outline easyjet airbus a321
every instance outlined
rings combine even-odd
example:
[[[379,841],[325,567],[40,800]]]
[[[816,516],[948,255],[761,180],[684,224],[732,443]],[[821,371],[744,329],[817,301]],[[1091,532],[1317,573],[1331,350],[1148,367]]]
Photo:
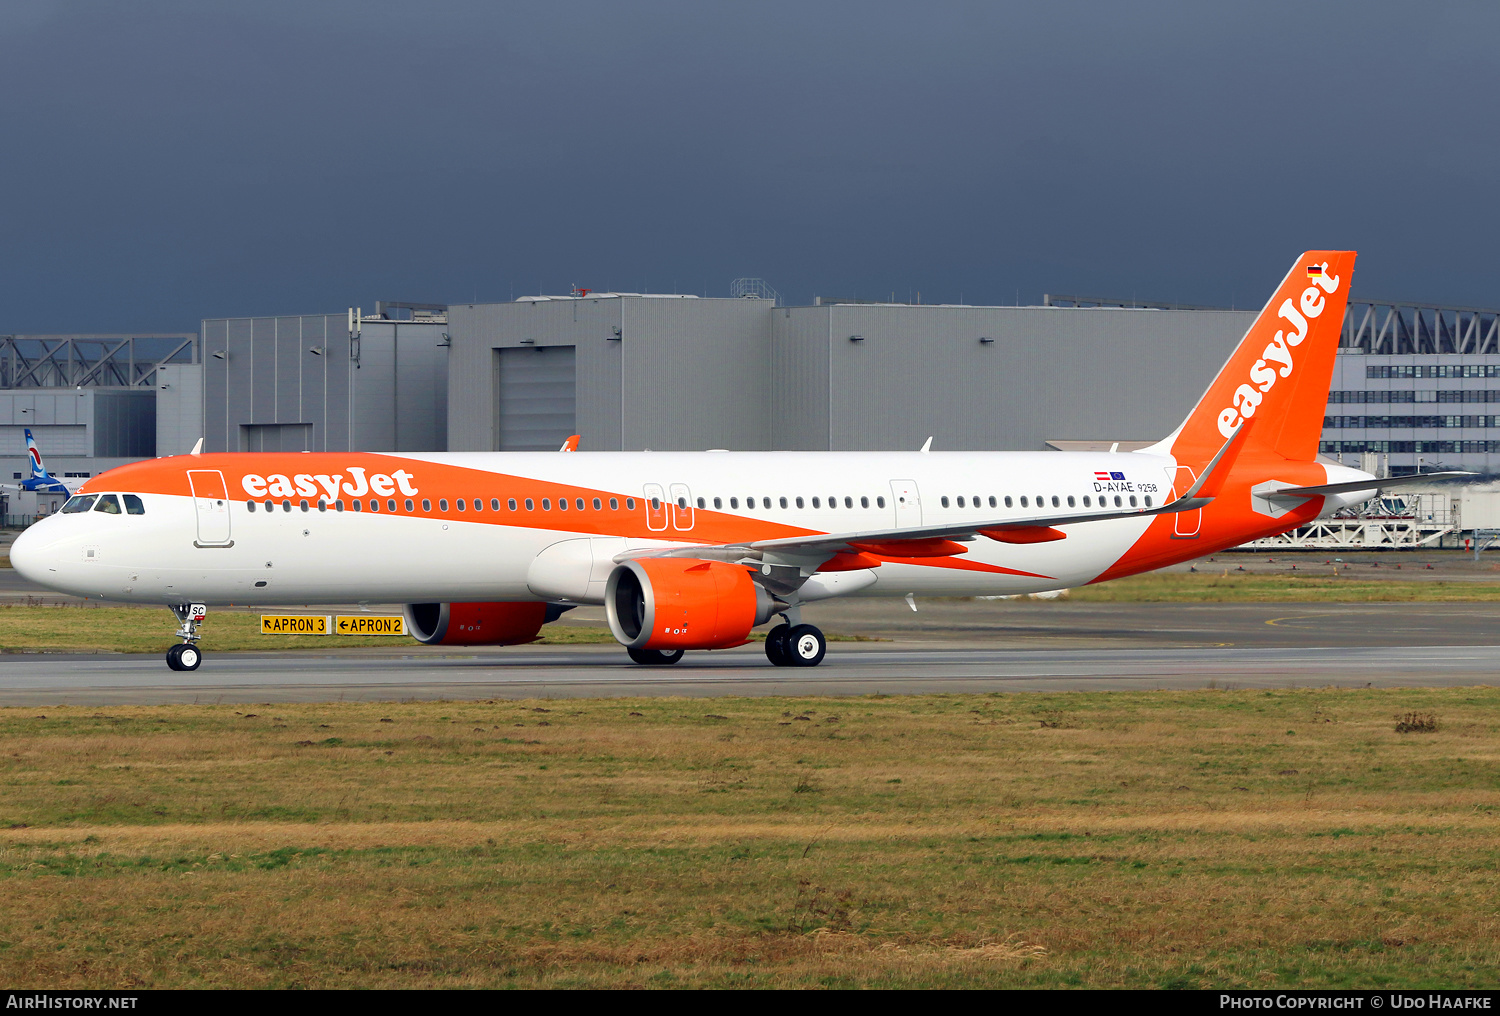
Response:
[[[32,526],[12,545],[11,563],[26,579],[86,597],[164,605],[176,612],[181,640],[166,656],[173,670],[199,667],[199,627],[209,605],[400,602],[419,641],[447,645],[511,645],[533,641],[544,623],[575,604],[604,604],[613,635],[639,664],[674,664],[685,652],[743,646],[753,628],[779,618],[764,643],[771,664],[814,667],[825,657],[825,637],[801,618],[802,605],[829,597],[1014,594],[1070,587],[1140,573],[1290,529],[1396,484],[1316,457],[1355,253],[1317,250],[1299,258],[1206,393],[1172,435],[1136,452],[376,453],[208,454],[142,461],[92,477],[59,513]]]

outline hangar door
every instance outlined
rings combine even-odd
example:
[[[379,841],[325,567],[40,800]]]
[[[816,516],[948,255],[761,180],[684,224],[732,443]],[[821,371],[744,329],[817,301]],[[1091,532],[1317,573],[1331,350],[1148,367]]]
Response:
[[[503,451],[557,451],[568,437],[576,433],[576,359],[574,346],[527,347],[495,349],[495,449]]]

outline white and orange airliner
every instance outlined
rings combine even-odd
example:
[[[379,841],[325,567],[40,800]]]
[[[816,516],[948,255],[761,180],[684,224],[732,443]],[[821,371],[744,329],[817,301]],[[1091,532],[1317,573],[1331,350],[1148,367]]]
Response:
[[[1176,432],[1136,452],[402,453],[197,454],[137,462],[91,478],[59,513],[28,528],[10,550],[14,569],[40,585],[83,596],[168,606],[177,615],[181,640],[166,656],[172,669],[193,670],[201,663],[199,627],[209,605],[400,602],[411,632],[424,644],[503,645],[531,642],[543,624],[576,604],[604,604],[612,633],[638,664],[674,664],[685,652],[743,646],[753,628],[780,619],[766,636],[765,655],[777,666],[815,666],[825,657],[825,637],[800,617],[803,604],[830,597],[1017,594],[1076,586],[1143,572],[1290,529],[1399,483],[1319,460],[1316,455],[1355,256],[1353,252],[1315,251],[1300,257],[1207,391]]]

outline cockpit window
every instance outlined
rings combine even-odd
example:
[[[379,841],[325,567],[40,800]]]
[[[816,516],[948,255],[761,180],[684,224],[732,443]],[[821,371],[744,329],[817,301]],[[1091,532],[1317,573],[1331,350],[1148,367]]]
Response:
[[[93,511],[111,514],[121,514],[121,508],[118,500],[116,496],[112,494],[105,494],[99,496],[98,500]]]
[[[143,503],[139,496],[132,494],[125,494],[123,497],[126,513],[132,515],[144,515],[145,511]]]
[[[88,511],[92,507],[97,495],[76,495],[68,500],[60,511],[63,513],[75,513]]]

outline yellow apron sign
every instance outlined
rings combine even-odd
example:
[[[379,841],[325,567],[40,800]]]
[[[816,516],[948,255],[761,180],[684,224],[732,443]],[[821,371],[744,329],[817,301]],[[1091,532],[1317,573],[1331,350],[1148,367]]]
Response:
[[[341,615],[336,618],[336,633],[340,635],[405,635],[404,618],[399,615]]]
[[[327,616],[293,615],[261,615],[261,634],[307,635],[329,635],[332,630],[331,618]]]

